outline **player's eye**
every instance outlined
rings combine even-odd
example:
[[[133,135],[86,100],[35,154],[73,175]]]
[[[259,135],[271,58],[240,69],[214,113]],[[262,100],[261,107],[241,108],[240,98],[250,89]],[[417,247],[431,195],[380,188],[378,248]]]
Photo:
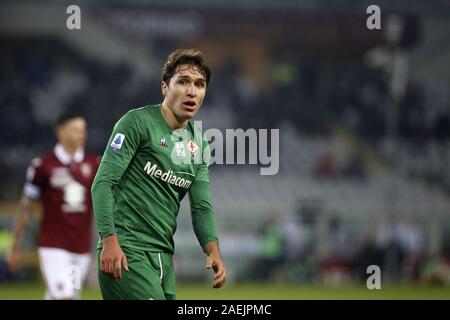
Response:
[[[201,88],[205,87],[205,83],[202,81],[198,81],[200,82],[196,82],[196,86],[200,88]]]
[[[188,81],[184,79],[183,79],[179,81],[180,84],[185,85],[189,82]]]

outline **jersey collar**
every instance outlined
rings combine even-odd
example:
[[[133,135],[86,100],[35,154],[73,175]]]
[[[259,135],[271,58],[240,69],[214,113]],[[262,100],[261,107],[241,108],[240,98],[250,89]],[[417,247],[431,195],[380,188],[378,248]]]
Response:
[[[84,158],[84,152],[83,148],[81,148],[77,149],[77,150],[72,158],[69,153],[65,150],[61,144],[57,144],[54,149],[54,152],[59,161],[65,165],[69,165],[73,160],[77,163],[81,163]]]

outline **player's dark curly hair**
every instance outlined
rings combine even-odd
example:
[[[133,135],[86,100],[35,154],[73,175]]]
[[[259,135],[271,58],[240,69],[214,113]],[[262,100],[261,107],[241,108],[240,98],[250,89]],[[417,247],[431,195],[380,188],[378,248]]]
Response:
[[[194,49],[178,49],[170,53],[164,66],[162,70],[162,80],[168,84],[170,80],[176,72],[178,66],[184,64],[197,66],[205,78],[207,84],[208,84],[211,76],[211,71],[203,53],[198,50]]]

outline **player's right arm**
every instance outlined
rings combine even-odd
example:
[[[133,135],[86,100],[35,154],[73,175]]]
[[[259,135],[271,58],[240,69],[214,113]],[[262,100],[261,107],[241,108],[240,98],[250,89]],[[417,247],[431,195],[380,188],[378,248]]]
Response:
[[[8,251],[6,255],[6,262],[8,266],[11,271],[16,271],[19,264],[20,259],[21,245],[26,227],[32,212],[33,203],[33,199],[24,194],[23,194],[19,203],[18,209],[16,214],[13,241],[11,247]]]
[[[39,157],[32,160],[27,170],[25,183],[22,196],[19,202],[18,209],[15,218],[15,224],[13,234],[13,242],[6,255],[6,261],[11,271],[15,271],[19,264],[20,258],[21,246],[25,231],[31,215],[34,202],[40,198],[42,189],[46,183],[46,175],[42,165],[42,159]]]
[[[118,235],[115,228],[113,208],[114,204],[113,189],[119,182],[139,146],[142,135],[138,121],[133,112],[128,112],[115,125],[107,146],[105,150],[97,172],[91,189],[94,213],[97,227],[103,246],[99,263],[100,271],[106,275],[114,279],[121,279],[121,271],[122,267],[128,272],[128,267],[126,257],[119,243],[120,235]]]

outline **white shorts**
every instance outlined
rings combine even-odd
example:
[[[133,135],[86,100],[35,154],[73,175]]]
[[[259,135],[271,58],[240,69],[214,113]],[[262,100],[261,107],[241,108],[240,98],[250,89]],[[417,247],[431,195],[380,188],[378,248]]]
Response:
[[[41,271],[47,286],[47,291],[45,297],[46,300],[55,299],[75,299],[79,298],[80,291],[88,271],[91,258],[90,254],[76,254],[60,248],[39,247],[38,252]]]

